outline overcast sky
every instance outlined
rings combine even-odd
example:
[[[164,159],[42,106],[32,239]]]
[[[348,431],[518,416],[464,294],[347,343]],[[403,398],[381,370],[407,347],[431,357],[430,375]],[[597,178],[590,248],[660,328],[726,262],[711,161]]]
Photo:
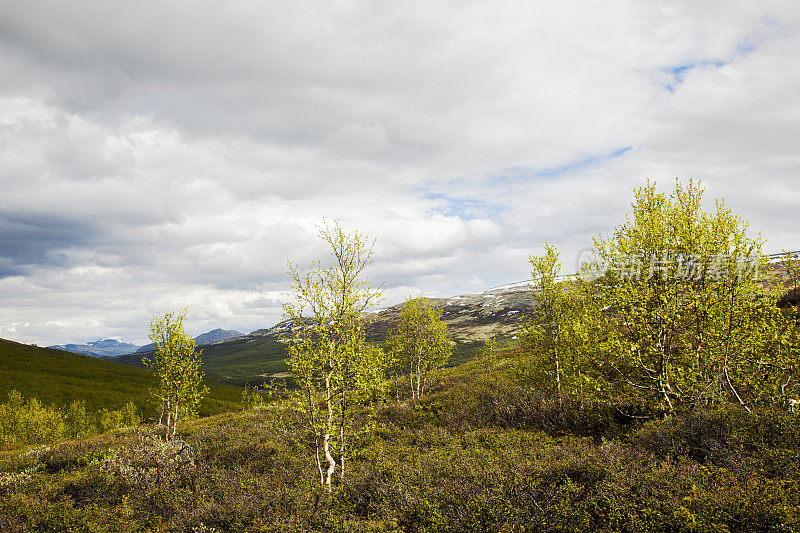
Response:
[[[797,221],[800,191],[800,5],[795,1],[468,2],[266,1],[77,1],[0,0],[0,338],[43,344],[87,341],[116,336],[144,345],[151,315],[188,305],[191,334],[219,327],[249,331],[278,322],[287,279],[286,260],[304,265],[328,252],[314,234],[323,217],[376,238],[371,280],[385,283],[387,305],[414,293],[437,296],[474,292],[529,277],[528,257],[548,241],[560,247],[566,271],[595,235],[624,222],[635,188],[649,176],[668,192],[675,177],[701,179],[709,202],[721,197],[768,240],[765,250],[800,249]]]

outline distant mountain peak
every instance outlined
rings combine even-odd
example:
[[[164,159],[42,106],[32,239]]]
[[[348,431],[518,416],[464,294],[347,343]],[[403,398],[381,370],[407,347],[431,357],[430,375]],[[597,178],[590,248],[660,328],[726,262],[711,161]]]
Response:
[[[244,334],[235,330],[225,330],[218,328],[198,336],[194,338],[198,345],[205,345],[236,337],[242,336]]]
[[[50,348],[58,349],[74,353],[96,357],[101,357],[123,355],[136,352],[139,347],[135,344],[129,343],[124,339],[120,337],[113,337],[100,340],[88,342],[87,344],[63,344],[50,346]]]
[[[221,328],[218,328],[194,337],[195,342],[198,346],[202,346],[226,340],[244,335],[243,333],[235,330],[225,330]],[[156,348],[153,343],[138,348],[137,352],[145,352],[152,351]]]
[[[97,346],[103,346],[126,345],[135,346],[131,343],[130,343],[125,339],[121,337],[111,337],[105,339],[94,341],[87,343],[88,345]]]

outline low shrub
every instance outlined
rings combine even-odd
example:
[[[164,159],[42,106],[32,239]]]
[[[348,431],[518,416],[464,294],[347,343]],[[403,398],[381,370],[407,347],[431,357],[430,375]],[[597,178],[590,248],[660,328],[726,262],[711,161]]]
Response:
[[[134,426],[140,424],[140,418],[135,405],[130,401],[120,410],[111,411],[104,409],[93,416],[86,413],[85,401],[74,401],[64,409],[45,405],[35,398],[24,400],[19,392],[12,390],[9,394],[7,402],[0,404],[0,447],[11,448],[24,445],[50,443],[66,438],[73,438],[124,427]]]
[[[745,473],[756,473],[772,478],[788,478],[800,480],[800,468],[797,461],[797,454],[800,447],[800,426],[797,415],[776,409],[762,408],[748,414],[738,407],[730,407],[726,409],[686,411],[646,423],[631,440],[631,444],[666,460],[677,457],[685,457],[701,464],[718,466]]]

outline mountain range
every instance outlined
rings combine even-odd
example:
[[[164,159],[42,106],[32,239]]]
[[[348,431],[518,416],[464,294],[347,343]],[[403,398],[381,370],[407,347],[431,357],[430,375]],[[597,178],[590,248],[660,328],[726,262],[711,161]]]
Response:
[[[82,344],[66,344],[49,346],[48,348],[56,349],[94,357],[112,357],[126,355],[141,352],[154,351],[154,345],[150,344],[143,346],[139,346],[119,339],[109,338]],[[225,330],[218,328],[197,336],[194,339],[199,346],[206,345],[241,336],[243,334],[235,330]]]
[[[230,339],[242,336],[244,334],[235,330],[225,330],[218,328],[197,336],[194,339],[198,346],[202,346]],[[155,345],[153,343],[139,347],[136,351],[138,353],[153,351],[155,349]],[[123,354],[115,354],[118,355],[125,355]]]
[[[66,344],[49,346],[48,348],[56,349],[83,355],[95,357],[117,356],[135,352],[139,348],[137,345],[113,338],[94,341],[84,344]]]

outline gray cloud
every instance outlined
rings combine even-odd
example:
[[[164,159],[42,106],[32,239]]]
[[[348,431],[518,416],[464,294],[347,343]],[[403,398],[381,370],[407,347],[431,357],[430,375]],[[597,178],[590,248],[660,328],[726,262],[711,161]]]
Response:
[[[66,219],[57,215],[46,215],[42,216],[25,213],[0,212],[0,265],[0,277],[16,275],[24,275],[30,265],[58,265],[67,262],[63,252],[64,250],[88,245],[94,232],[87,221]]]

